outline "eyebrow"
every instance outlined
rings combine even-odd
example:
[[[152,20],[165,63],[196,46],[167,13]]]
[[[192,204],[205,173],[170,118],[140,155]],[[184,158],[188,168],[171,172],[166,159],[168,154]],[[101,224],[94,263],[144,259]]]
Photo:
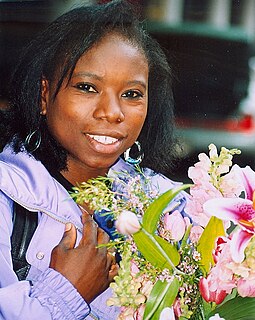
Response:
[[[102,77],[99,76],[93,73],[89,72],[77,72],[79,73],[74,73],[72,77],[74,78],[75,77],[83,76],[96,79],[97,80],[102,81]]]
[[[138,80],[134,80],[132,81],[128,81],[127,84],[130,85],[141,85],[145,90],[147,87],[147,86],[145,82],[143,81]]]
[[[89,72],[78,72],[73,74],[73,78],[83,76],[83,77],[87,77],[95,79],[102,82],[103,78],[93,73]],[[147,89],[147,86],[145,82],[144,81],[136,80],[132,80],[127,82],[127,85],[140,85],[145,89]]]

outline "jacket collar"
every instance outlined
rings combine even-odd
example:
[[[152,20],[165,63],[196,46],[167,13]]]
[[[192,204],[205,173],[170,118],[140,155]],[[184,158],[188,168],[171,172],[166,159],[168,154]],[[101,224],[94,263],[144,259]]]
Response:
[[[38,161],[31,155],[24,151],[18,153],[14,153],[13,149],[8,145],[0,155],[0,189],[9,197],[16,202],[30,210],[36,212],[40,211],[47,214],[56,220],[59,220],[63,222],[72,221],[74,217],[76,222],[75,224],[78,228],[81,227],[80,220],[81,211],[74,201],[70,197],[65,188],[52,177],[42,163]],[[109,171],[109,176],[114,176],[114,172],[126,171],[130,172],[135,171],[133,167],[127,164],[120,158]]]

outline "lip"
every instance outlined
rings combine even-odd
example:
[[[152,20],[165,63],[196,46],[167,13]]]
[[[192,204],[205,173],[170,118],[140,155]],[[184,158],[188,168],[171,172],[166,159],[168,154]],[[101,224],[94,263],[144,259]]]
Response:
[[[93,133],[84,133],[85,136],[90,144],[91,148],[95,151],[99,153],[108,154],[113,154],[117,152],[118,152],[121,147],[124,137],[118,133],[111,134]]]
[[[87,134],[89,137],[96,141],[105,145],[108,145],[116,143],[119,139],[117,138],[106,135],[95,135]]]

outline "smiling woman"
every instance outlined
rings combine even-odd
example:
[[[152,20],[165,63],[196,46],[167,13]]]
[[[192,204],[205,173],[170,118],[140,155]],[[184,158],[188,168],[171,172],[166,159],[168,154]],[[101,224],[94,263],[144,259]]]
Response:
[[[55,99],[50,92],[48,81],[43,81],[42,112],[46,117],[48,126],[54,137],[68,152],[68,166],[74,168],[76,174],[73,180],[71,170],[66,170],[62,173],[73,185],[79,181],[86,181],[95,175],[95,169],[99,175],[105,175],[109,168],[125,150],[133,145],[140,133],[147,113],[148,63],[143,51],[130,44],[126,38],[116,32],[108,34],[94,46],[81,56],[76,65],[73,73],[70,78],[63,83]]]
[[[159,45],[143,30],[133,7],[127,1],[112,1],[108,4],[78,7],[60,17],[34,39],[24,51],[13,75],[10,85],[10,101],[8,107],[0,112],[0,204],[0,319],[101,319],[110,320],[118,318],[119,308],[107,306],[105,302],[111,294],[109,285],[119,270],[113,257],[103,245],[109,243],[109,237],[116,236],[113,222],[105,221],[105,208],[94,214],[86,202],[80,208],[68,194],[74,186],[100,176],[110,176],[122,172],[129,172],[131,176],[144,174],[152,179],[154,187],[162,193],[176,184],[161,174],[169,172],[173,155],[173,102],[171,86],[171,70]],[[133,155],[130,149],[134,144],[142,153],[138,158],[145,173],[138,173],[129,162]],[[182,212],[185,196],[172,207]],[[123,154],[129,155],[126,163],[123,159]]]

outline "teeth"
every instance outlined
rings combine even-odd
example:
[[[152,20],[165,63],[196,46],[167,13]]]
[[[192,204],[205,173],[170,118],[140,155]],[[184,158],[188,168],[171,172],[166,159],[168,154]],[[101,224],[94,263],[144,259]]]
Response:
[[[106,144],[112,144],[118,141],[118,139],[112,137],[106,136],[93,135],[89,135],[91,138],[99,142],[99,143]]]

